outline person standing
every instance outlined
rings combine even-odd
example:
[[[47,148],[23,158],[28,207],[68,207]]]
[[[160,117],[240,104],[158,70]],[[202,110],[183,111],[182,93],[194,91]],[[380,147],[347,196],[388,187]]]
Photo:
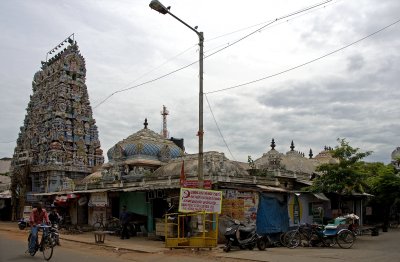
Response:
[[[122,211],[119,218],[120,219],[121,227],[122,227],[121,234],[121,239],[125,239],[123,238],[129,239],[130,237],[128,229],[130,217],[130,214],[127,210],[125,205],[122,207]]]
[[[29,251],[30,253],[35,252],[36,242],[37,244],[39,226],[44,223],[49,224],[50,224],[47,211],[46,210],[42,208],[42,204],[40,202],[36,205],[38,206],[32,210],[30,214],[30,218],[29,220],[31,228],[31,235],[29,245]]]

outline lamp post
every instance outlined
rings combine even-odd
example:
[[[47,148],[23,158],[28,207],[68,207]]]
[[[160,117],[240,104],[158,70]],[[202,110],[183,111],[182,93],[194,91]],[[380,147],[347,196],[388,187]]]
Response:
[[[199,129],[197,134],[199,138],[198,140],[199,150],[198,155],[199,153],[198,160],[198,175],[199,187],[203,188],[204,184],[203,163],[203,133],[204,135],[203,126],[203,49],[204,37],[203,32],[199,32],[194,28],[189,25],[169,11],[170,7],[166,7],[157,0],[152,0],[149,5],[152,9],[162,14],[169,14],[177,20],[196,33],[199,39],[199,49],[200,47],[199,56]]]

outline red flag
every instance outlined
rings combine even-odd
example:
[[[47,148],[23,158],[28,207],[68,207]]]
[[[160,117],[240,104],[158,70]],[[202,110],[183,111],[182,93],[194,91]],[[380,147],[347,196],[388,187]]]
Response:
[[[181,169],[180,178],[180,184],[182,187],[184,183],[186,178],[185,176],[184,169],[184,161],[183,161]]]

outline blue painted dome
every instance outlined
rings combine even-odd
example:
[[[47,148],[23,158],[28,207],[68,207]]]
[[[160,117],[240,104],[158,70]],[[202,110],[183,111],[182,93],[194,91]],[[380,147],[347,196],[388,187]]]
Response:
[[[131,135],[125,139],[119,142],[108,150],[107,154],[109,161],[113,161],[133,159],[141,158],[145,159],[158,160],[164,162],[166,162],[171,159],[183,156],[184,154],[183,150],[170,140],[165,138],[151,130],[145,127],[145,128]]]

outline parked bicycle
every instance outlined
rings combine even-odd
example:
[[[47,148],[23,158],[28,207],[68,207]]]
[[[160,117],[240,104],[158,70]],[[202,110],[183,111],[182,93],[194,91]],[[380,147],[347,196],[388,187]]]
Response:
[[[284,245],[289,248],[295,248],[299,246],[311,246],[310,242],[312,238],[313,232],[313,228],[308,224],[302,224],[304,225],[299,225],[297,228],[286,233],[284,237]]]
[[[329,226],[330,225],[324,227],[317,225],[311,225],[307,224],[305,225],[300,225],[297,229],[287,233],[284,241],[288,248],[295,248],[300,245],[305,246],[322,246],[329,247],[333,246],[337,243],[339,247],[347,249],[351,247],[354,243],[356,238],[354,233],[346,228],[341,227],[341,225]]]
[[[53,254],[53,249],[55,245],[55,240],[51,237],[50,232],[50,230],[51,226],[43,225],[39,226],[38,225],[39,229],[38,236],[36,244],[34,249],[33,250],[29,250],[29,246],[30,240],[32,236],[30,232],[28,239],[28,247],[27,254],[28,252],[31,256],[35,255],[37,251],[41,251],[45,260],[50,260]],[[38,241],[39,239],[39,232],[42,231],[42,234],[40,242]]]
[[[113,217],[109,217],[106,221],[106,223],[104,223],[104,221],[103,214],[99,214],[101,215],[96,216],[96,221],[93,225],[93,229],[96,231],[103,230],[112,231],[118,233],[120,230],[120,222],[118,218]]]

